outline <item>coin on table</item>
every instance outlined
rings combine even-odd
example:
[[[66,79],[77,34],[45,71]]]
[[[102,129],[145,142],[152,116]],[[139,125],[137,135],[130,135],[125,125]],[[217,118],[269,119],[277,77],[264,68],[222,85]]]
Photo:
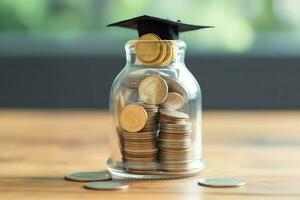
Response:
[[[140,98],[146,103],[151,104],[159,104],[163,102],[167,97],[168,93],[168,86],[165,80],[158,75],[150,75],[141,82],[139,87],[138,90]]]
[[[126,182],[122,181],[117,181],[111,180],[113,181],[107,181],[95,182],[91,182],[84,185],[84,187],[88,189],[101,190],[111,190],[120,189],[124,189],[128,188],[128,184]]]
[[[237,187],[242,186],[246,184],[246,182],[242,180],[233,178],[204,178],[199,180],[198,179],[198,184],[203,186],[214,187]]]
[[[120,123],[122,128],[130,132],[137,132],[141,130],[142,130],[146,123],[148,117],[147,113],[143,107],[139,105],[135,104],[128,104],[130,105],[126,105],[124,109],[122,111],[120,117]]]
[[[161,45],[159,36],[156,35],[152,33],[148,33],[143,35],[142,35],[136,43],[135,45],[136,53],[137,57],[143,62],[143,61],[148,62],[152,61],[156,59],[160,56],[161,52]]]
[[[95,172],[77,172],[65,175],[65,179],[67,180],[74,181],[83,181],[81,182],[90,181],[100,181],[113,179],[108,171],[97,171]]]
[[[177,93],[173,92],[169,92],[167,97],[165,101],[162,103],[162,107],[167,108],[172,110],[176,110],[182,107],[185,102],[184,101],[184,97]]]

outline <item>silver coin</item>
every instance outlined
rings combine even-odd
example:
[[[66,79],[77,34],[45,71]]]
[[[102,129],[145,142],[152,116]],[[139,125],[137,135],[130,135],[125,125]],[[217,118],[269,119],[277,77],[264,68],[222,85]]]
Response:
[[[184,97],[186,103],[188,101],[189,97],[187,90],[188,91],[179,81],[174,78],[172,78],[168,76],[162,75],[163,79],[164,78],[168,85],[170,93],[171,92],[176,92],[180,94]]]
[[[242,186],[246,184],[246,182],[242,180],[233,178],[204,178],[199,180],[198,179],[198,184],[203,186],[214,187],[237,187]]]
[[[112,179],[110,173],[107,171],[98,171],[96,172],[77,172],[65,175],[65,179],[67,180],[74,181],[83,181],[81,182],[95,181],[110,180]]]
[[[111,190],[120,189],[124,189],[128,188],[128,184],[126,182],[122,181],[102,181],[100,182],[91,182],[84,185],[84,187],[88,189],[101,190]]]

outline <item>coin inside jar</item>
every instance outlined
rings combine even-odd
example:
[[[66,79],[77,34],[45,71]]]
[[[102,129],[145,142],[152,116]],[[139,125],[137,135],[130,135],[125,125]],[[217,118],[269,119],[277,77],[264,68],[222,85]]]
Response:
[[[168,119],[188,119],[189,117],[190,116],[185,113],[179,111],[175,111],[164,109],[162,109],[158,112],[160,112],[161,117],[164,117]]]
[[[138,91],[140,97],[145,103],[152,104],[159,104],[163,102],[167,97],[168,93],[168,86],[165,80],[158,75],[150,75],[141,82],[139,86]]]
[[[181,83],[177,80],[174,78],[164,75],[162,75],[162,77],[166,82],[168,85],[168,91],[171,92],[175,92],[179,94],[184,97],[185,102],[187,102],[189,98],[189,95],[186,88],[184,87],[182,83]]]
[[[160,54],[155,60],[151,61],[147,61],[143,60],[142,63],[149,66],[164,66],[162,65],[161,65],[165,59],[167,54],[168,48],[168,47],[164,41],[161,41],[159,42],[161,46],[160,47]]]
[[[158,64],[161,66],[165,66],[171,63],[175,56],[174,48],[173,44],[175,43],[171,41],[163,41],[167,47],[166,56],[165,54],[164,60],[160,63]]]
[[[130,132],[137,132],[143,129],[148,118],[147,113],[143,107],[139,105],[135,104],[128,104],[130,105],[126,105],[124,109],[122,111],[120,117],[120,123],[122,128]]]
[[[141,36],[140,37],[138,41],[136,41],[135,45],[136,55],[140,62],[145,65],[149,66],[153,66],[160,67],[170,64],[175,57],[176,55],[176,49],[175,42],[168,40],[161,40],[160,37],[153,33],[148,33]]]
[[[136,54],[138,58],[139,58],[141,62],[149,62],[153,61],[159,57],[161,53],[161,43],[159,42],[160,38],[156,35],[152,33],[149,33],[142,35],[136,43]]]
[[[165,101],[163,102],[161,106],[165,108],[171,109],[172,110],[176,110],[180,108],[184,105],[185,101],[184,103],[184,99],[180,94],[173,92],[169,92],[167,97]]]

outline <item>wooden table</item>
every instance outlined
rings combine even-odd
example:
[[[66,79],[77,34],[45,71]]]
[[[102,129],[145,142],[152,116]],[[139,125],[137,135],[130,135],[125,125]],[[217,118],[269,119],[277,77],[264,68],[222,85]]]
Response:
[[[38,110],[34,111],[16,110],[0,110],[0,199],[6,200],[17,199],[86,199],[141,199],[173,199],[207,199],[211,200],[218,199],[300,199],[300,112],[274,111],[231,112],[225,111],[220,112],[212,111],[204,113],[204,158],[206,162],[206,168],[196,177],[175,180],[153,181],[130,181],[130,189],[114,191],[94,191],[83,189],[82,183],[63,181],[64,174],[75,171],[93,171],[105,168],[105,163],[109,153],[108,142],[108,136],[110,121],[106,112],[94,111],[58,111]],[[241,178],[247,181],[247,185],[239,188],[206,188],[197,185],[197,180],[201,177],[234,177]]]

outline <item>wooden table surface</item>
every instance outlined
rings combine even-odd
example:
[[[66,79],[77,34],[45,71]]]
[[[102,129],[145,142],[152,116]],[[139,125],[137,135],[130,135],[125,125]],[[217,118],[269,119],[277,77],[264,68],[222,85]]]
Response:
[[[86,199],[153,199],[157,200],[164,199],[207,199],[211,200],[218,199],[226,200],[245,199],[300,199],[300,112],[284,111],[260,111],[244,112],[240,111],[232,112],[225,111],[219,112],[215,111],[205,112],[203,121],[204,127],[204,159],[207,167],[197,176],[183,179],[157,181],[129,181],[129,189],[114,191],[93,191],[84,189],[82,183],[65,181],[62,177],[67,173],[77,171],[94,171],[105,169],[105,164],[109,153],[108,136],[110,121],[107,112],[90,111],[4,110],[0,110],[0,199],[6,200],[19,199]],[[248,185],[238,188],[206,188],[197,185],[197,180],[201,177],[236,177],[246,180]]]

